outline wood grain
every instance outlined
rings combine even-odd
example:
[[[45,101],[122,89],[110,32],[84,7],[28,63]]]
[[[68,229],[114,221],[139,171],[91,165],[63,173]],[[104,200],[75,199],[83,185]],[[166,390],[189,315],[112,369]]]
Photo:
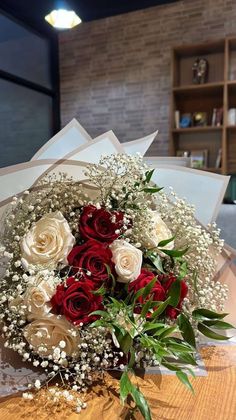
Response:
[[[208,377],[198,377],[192,380],[195,392],[193,396],[174,376],[146,375],[144,380],[139,379],[138,382],[143,392],[148,399],[153,413],[153,420],[236,420],[236,399],[235,395],[236,385],[236,345],[218,345],[203,348],[201,352],[208,371]],[[0,403],[0,418],[6,420],[34,419],[41,420],[45,418],[77,420],[75,419],[91,420],[95,418],[98,420],[127,420],[127,410],[121,408],[117,396],[118,381],[110,377],[106,379],[107,383],[107,388],[102,389],[100,385],[98,390],[93,389],[93,394],[89,401],[88,408],[79,415],[75,414],[55,413],[50,416],[47,414],[43,415],[44,407],[39,411],[33,406],[34,402],[23,402],[23,398],[17,397],[8,399]],[[135,420],[141,419],[140,415],[136,415]]]

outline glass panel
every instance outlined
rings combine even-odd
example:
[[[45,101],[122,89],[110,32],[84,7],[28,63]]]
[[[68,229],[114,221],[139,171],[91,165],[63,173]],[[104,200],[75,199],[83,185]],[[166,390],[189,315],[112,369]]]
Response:
[[[0,14],[0,69],[15,75],[49,88],[51,87],[50,72],[50,66],[49,43],[47,40],[31,32],[3,15]]]
[[[49,140],[52,135],[52,99],[48,96],[10,82],[0,79],[0,167],[11,165],[29,160],[43,144]]]

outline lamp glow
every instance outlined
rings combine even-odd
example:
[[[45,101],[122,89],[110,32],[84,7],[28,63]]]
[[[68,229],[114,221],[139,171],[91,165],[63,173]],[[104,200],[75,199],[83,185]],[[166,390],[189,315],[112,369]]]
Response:
[[[61,29],[69,29],[74,27],[82,22],[78,15],[73,11],[71,11],[63,9],[58,9],[60,10],[53,10],[49,15],[45,16],[45,20],[51,25],[56,28]]]

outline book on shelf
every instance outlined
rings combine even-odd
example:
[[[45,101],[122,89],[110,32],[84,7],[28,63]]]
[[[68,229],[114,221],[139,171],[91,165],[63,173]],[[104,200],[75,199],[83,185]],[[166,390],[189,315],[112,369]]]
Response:
[[[222,107],[220,108],[214,108],[212,114],[212,126],[221,126],[223,122],[223,109]]]
[[[217,108],[215,108],[213,109],[212,118],[212,123],[211,121],[212,126],[215,126],[216,124],[216,116]]]
[[[218,152],[215,164],[215,168],[220,168],[221,166],[222,154],[222,150],[221,147],[218,151]]]
[[[178,129],[180,128],[180,112],[181,111],[177,110],[175,112],[175,128]]]

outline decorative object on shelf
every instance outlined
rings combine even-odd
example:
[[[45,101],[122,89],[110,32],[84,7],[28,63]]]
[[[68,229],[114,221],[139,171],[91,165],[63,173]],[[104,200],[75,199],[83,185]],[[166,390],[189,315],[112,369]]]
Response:
[[[217,126],[221,126],[223,123],[223,107],[219,107],[221,108],[217,108],[216,111],[216,118],[215,125]]]
[[[195,112],[193,115],[193,125],[196,126],[206,126],[207,124],[207,113],[205,112]]]
[[[232,108],[228,110],[228,125],[236,125],[236,108]]]
[[[189,151],[183,150],[177,150],[176,155],[178,157],[189,157]]]
[[[215,168],[219,168],[221,167],[222,153],[222,148],[219,148],[215,164]]]
[[[203,150],[191,150],[190,153],[191,163],[190,163],[192,168],[198,169],[207,168],[208,150],[206,149]]]
[[[180,128],[180,112],[181,111],[177,110],[175,112],[175,128],[178,129]]]
[[[208,75],[209,65],[208,60],[204,58],[197,58],[194,63],[192,68],[193,76],[193,83],[196,84],[202,84],[206,83],[208,79]]]
[[[192,118],[191,113],[184,113],[186,114],[182,114],[180,121],[180,128],[187,128],[191,126],[192,124]]]

